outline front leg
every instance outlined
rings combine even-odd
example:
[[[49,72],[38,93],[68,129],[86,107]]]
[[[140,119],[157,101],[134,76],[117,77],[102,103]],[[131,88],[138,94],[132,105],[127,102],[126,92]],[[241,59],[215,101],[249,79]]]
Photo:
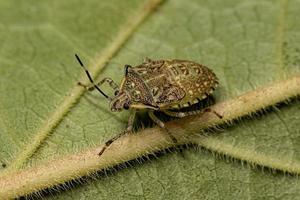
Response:
[[[127,133],[131,133],[133,128],[133,125],[136,113],[136,110],[134,109],[130,116],[129,117],[129,118],[126,130],[122,132],[116,136],[112,138],[105,142],[105,146],[102,149],[98,154],[100,156],[104,153],[107,148],[115,141],[125,134]]]
[[[106,78],[108,77],[104,78],[96,84],[94,85],[97,85],[99,88],[102,84],[107,83],[108,83],[111,88],[113,88],[113,90],[117,91],[119,87],[111,78]],[[80,82],[78,82],[78,86],[79,85],[83,87],[87,90],[92,91],[95,89],[95,86],[91,85],[93,86],[88,86]]]
[[[165,130],[166,130],[166,131],[168,135],[175,144],[177,143],[177,139],[173,136],[165,126],[163,122],[158,118],[154,115],[154,110],[149,110],[148,113],[150,118],[160,127]]]

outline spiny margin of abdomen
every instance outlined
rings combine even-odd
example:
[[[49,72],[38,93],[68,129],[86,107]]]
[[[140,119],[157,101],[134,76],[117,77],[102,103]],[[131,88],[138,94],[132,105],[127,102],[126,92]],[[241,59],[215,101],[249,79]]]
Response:
[[[176,104],[174,104],[170,107],[175,108],[188,107],[204,99],[208,96],[212,94],[213,91],[217,88],[218,84],[218,80],[215,74],[208,68],[199,64],[195,63],[194,65],[190,65],[189,67],[185,69],[185,71],[182,70],[180,75],[176,76],[174,81],[175,81],[177,85],[181,87],[185,92],[186,93],[185,97]]]

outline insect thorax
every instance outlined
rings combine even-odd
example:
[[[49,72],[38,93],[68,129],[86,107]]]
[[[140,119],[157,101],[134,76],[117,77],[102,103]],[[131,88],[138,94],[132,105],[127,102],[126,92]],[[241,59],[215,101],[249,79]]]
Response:
[[[131,68],[128,71],[128,72],[123,81],[123,83],[121,86],[121,90],[126,91],[129,95],[131,100],[131,104],[143,104],[147,105],[156,106],[156,104],[154,100],[150,90],[146,83],[138,73],[136,72]]]

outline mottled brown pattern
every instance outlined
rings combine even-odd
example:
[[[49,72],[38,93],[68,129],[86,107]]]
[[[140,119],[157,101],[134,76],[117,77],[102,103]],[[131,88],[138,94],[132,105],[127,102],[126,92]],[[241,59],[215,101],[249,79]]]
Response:
[[[130,94],[131,100],[132,103],[136,102],[137,103],[149,104],[154,105],[154,101],[151,92],[147,92],[149,91],[149,88],[146,83],[142,78],[139,73],[138,73],[131,69],[130,68],[128,74],[126,77],[125,83],[122,89],[120,90],[125,90]]]
[[[154,110],[160,110],[171,116],[179,117],[183,117],[196,114],[202,111],[192,111],[182,112],[178,110],[172,112],[170,109],[175,108],[188,107],[207,97],[215,88],[218,84],[216,75],[211,70],[204,66],[191,61],[179,60],[154,60],[146,59],[142,64],[135,67],[128,65],[124,67],[125,74],[120,87],[110,78],[105,78],[96,84],[91,77],[89,73],[77,55],[75,55],[78,61],[85,71],[88,77],[93,85],[92,89],[96,89],[106,98],[110,100],[110,108],[112,112],[120,111],[124,109],[132,109],[132,113],[128,121],[128,125],[125,132],[131,132],[136,111],[140,109],[148,109],[149,116],[156,124],[162,128],[165,128],[167,134],[174,143],[177,143],[177,139],[166,129],[164,123],[154,115]],[[115,91],[113,97],[109,96],[102,91],[99,87],[104,83],[108,83]],[[101,155],[108,146],[119,137],[123,134],[121,134],[105,142],[105,146],[98,155]],[[218,117],[223,117],[217,113],[213,111]],[[86,87],[86,86],[80,83],[79,85]]]
[[[144,90],[145,94],[150,92],[153,97],[154,102],[150,102],[154,105],[155,104],[159,107],[163,109],[181,107],[185,107],[198,102],[198,100],[204,99],[209,94],[217,87],[218,83],[216,75],[208,68],[195,62],[183,60],[157,60],[153,61],[149,59],[142,64],[132,68],[133,72],[134,70],[144,82],[149,90],[149,92],[145,91]]]

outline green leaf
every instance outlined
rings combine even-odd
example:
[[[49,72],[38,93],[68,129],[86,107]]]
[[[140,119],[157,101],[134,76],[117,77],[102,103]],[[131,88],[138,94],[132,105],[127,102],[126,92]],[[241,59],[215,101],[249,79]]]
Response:
[[[55,2],[9,1],[0,3],[0,18],[3,19],[0,25],[0,72],[1,76],[0,93],[0,161],[9,167],[21,153],[25,146],[30,146],[33,138],[49,117],[67,97],[70,89],[74,87],[82,72],[74,58],[74,53],[79,53],[88,67],[94,58],[115,40],[120,29],[143,2],[139,1],[115,1],[64,1]],[[188,1],[170,0],[161,5],[132,35],[130,39],[110,61],[99,77],[110,77],[119,82],[123,75],[123,64],[139,64],[146,57],[155,58],[176,58],[192,60],[205,64],[215,71],[220,80],[220,86],[215,93],[216,100],[221,101],[268,83],[288,77],[295,73],[299,73],[300,57],[300,21],[298,15],[300,2],[295,0],[287,1],[233,1],[209,1],[192,0]],[[130,166],[111,175],[102,177],[48,198],[73,199],[115,199],[119,198],[134,199],[146,198],[181,199],[268,199],[272,198],[287,199],[297,199],[300,192],[297,177],[286,175],[280,172],[275,173],[263,167],[249,167],[234,159],[220,158],[219,153],[226,153],[226,149],[216,153],[192,147],[185,150],[181,153],[172,152],[138,165]],[[77,152],[102,143],[122,131],[126,125],[129,112],[111,113],[108,107],[108,102],[96,92],[84,95],[63,119],[29,161],[28,166],[35,165],[50,159]],[[232,126],[226,127],[217,134],[208,137],[217,143],[233,146],[248,154],[257,152],[271,158],[282,158],[290,163],[299,162],[300,137],[300,104],[296,100],[277,109],[270,110],[263,115],[241,120]]]

